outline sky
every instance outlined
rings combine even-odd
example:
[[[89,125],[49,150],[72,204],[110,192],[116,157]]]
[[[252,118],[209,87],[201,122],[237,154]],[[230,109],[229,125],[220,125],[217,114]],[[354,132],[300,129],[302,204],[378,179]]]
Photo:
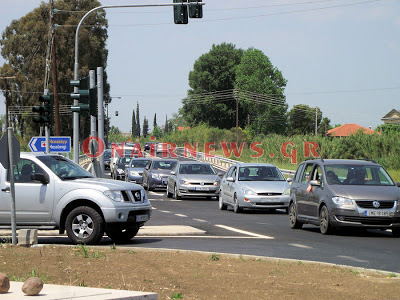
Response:
[[[203,19],[189,19],[188,25],[176,25],[173,21],[172,7],[111,8],[106,10],[109,23],[107,46],[109,53],[106,70],[111,88],[110,95],[115,98],[109,106],[110,123],[124,132],[130,132],[132,112],[138,101],[140,106],[140,122],[146,115],[151,128],[155,112],[158,125],[164,126],[166,115],[169,119],[181,106],[181,100],[189,90],[188,76],[195,62],[201,55],[209,52],[213,44],[231,43],[244,50],[253,47],[262,51],[281,72],[288,82],[285,93],[289,109],[298,104],[306,104],[312,107],[318,106],[333,124],[355,123],[374,128],[382,123],[381,118],[393,109],[400,109],[400,0],[207,0],[203,5]],[[2,33],[13,19],[19,19],[39,5],[41,0],[1,0],[3,5],[0,11],[0,29]],[[103,0],[101,5],[114,5],[172,3],[172,0]],[[0,98],[0,115],[5,113],[4,98]],[[0,56],[0,65],[5,61]]]

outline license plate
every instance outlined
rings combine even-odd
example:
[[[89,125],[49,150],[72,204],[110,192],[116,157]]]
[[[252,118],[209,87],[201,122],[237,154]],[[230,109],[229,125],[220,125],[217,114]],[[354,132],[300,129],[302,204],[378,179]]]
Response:
[[[140,222],[147,221],[148,219],[148,215],[137,215],[136,218],[136,222]]]
[[[390,212],[388,211],[372,210],[366,210],[368,211],[364,211],[364,216],[379,217],[390,217]]]
[[[198,191],[207,191],[210,190],[206,187],[195,187],[195,190]]]
[[[266,199],[261,198],[261,203],[264,203],[275,202],[279,199],[274,198],[270,198]]]

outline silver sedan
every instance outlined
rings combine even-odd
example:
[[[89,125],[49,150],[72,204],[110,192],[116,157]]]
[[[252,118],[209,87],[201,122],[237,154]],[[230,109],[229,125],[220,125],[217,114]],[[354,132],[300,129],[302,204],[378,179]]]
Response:
[[[213,167],[209,163],[185,161],[180,161],[171,172],[167,184],[167,196],[169,197],[174,196],[175,199],[179,199],[183,196],[206,197],[210,199],[213,197],[217,197],[219,193],[220,183],[220,177],[223,173],[217,173]]]
[[[243,208],[258,209],[267,209],[274,210],[284,208],[287,214],[288,209],[290,190],[290,186],[281,172],[276,166],[269,164],[259,164],[241,163],[231,167],[222,179],[219,198],[219,210],[226,210],[228,205],[233,207],[235,213],[241,212]]]

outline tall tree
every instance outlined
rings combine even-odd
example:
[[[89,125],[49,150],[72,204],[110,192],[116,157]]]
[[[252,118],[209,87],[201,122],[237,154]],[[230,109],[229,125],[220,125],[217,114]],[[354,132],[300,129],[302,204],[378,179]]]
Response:
[[[289,127],[289,132],[291,135],[300,134],[311,134],[315,132],[315,124],[316,108],[313,108],[307,105],[302,104],[298,104],[293,107],[288,113]],[[322,119],[322,111],[318,108],[317,121],[317,126],[319,125]]]
[[[167,134],[169,133],[169,126],[170,128],[169,124],[168,119],[166,114],[166,118],[164,128],[164,133]]]
[[[141,136],[140,127],[140,123],[139,108],[139,103],[137,102],[136,118],[136,123],[137,127],[136,136],[139,137]]]
[[[230,128],[235,126],[236,105],[233,93],[220,93],[219,91],[233,90],[236,76],[236,69],[240,62],[243,53],[243,49],[236,49],[235,45],[226,43],[218,45],[213,45],[211,49],[208,53],[202,55],[194,64],[193,69],[189,74],[189,84],[191,88],[188,92],[188,97],[182,100],[183,106],[180,110],[180,113],[188,124],[192,126],[200,123],[204,123],[221,128]],[[214,94],[211,92],[219,92]]]
[[[154,115],[153,126],[154,129],[157,125],[157,121],[156,112]]]
[[[49,28],[50,22],[49,18],[50,4],[43,2],[38,7],[18,20],[13,20],[9,26],[4,30],[0,41],[1,53],[6,63],[0,69],[0,74],[5,74],[16,77],[11,86],[13,91],[9,99],[10,105],[20,107],[38,105],[38,94],[43,92],[45,84],[44,73],[46,66],[47,41],[50,33]],[[102,4],[96,0],[85,0],[63,1],[55,1],[54,6],[60,12],[55,14],[55,23],[67,26],[56,29],[56,49],[59,98],[60,105],[70,105],[71,101],[69,94],[73,91],[69,81],[73,79],[74,53],[75,48],[70,46],[74,43],[76,27],[82,17],[82,11],[88,11]],[[80,29],[79,40],[79,59],[80,65],[79,78],[87,76],[90,70],[102,65],[106,69],[108,52],[106,46],[108,23],[104,13],[92,14],[85,20],[84,25],[95,24],[97,26],[84,26]],[[19,115],[13,117],[12,122],[21,133],[29,135],[37,134],[38,128],[32,121],[32,117]],[[63,126],[61,128],[61,135],[71,135],[72,129],[71,114],[62,114],[60,122]],[[88,137],[90,117],[81,118],[80,135],[82,139]],[[106,71],[104,76],[104,89],[105,97],[109,97],[109,86]],[[49,80],[49,89],[52,93],[52,80]]]
[[[269,59],[261,50],[250,48],[244,52],[240,63],[236,70],[236,81],[235,86],[238,90],[240,109],[249,116],[244,119],[250,119],[250,131],[254,134],[285,133],[287,128],[287,106],[283,92],[287,82],[280,71],[272,65]]]
[[[143,124],[143,137],[145,137],[145,139],[148,135],[149,126],[148,125],[148,121],[146,117],[144,117]]]
[[[132,117],[132,126],[131,131],[132,139],[133,139],[138,136],[136,134],[137,132],[137,126],[135,114],[135,110],[133,108]]]
[[[318,133],[324,136],[325,136],[327,131],[333,128],[332,127],[330,124],[330,119],[326,117],[324,117],[320,123],[319,126]]]

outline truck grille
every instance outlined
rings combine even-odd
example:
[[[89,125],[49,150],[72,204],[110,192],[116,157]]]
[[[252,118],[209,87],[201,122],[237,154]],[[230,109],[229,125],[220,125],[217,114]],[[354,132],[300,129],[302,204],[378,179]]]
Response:
[[[266,196],[275,196],[282,195],[282,193],[276,193],[268,192],[264,192],[262,193],[257,193],[257,195]]]
[[[124,197],[124,202],[131,202],[135,203],[142,202],[142,194],[140,190],[134,190],[130,191],[122,191],[123,199]]]

